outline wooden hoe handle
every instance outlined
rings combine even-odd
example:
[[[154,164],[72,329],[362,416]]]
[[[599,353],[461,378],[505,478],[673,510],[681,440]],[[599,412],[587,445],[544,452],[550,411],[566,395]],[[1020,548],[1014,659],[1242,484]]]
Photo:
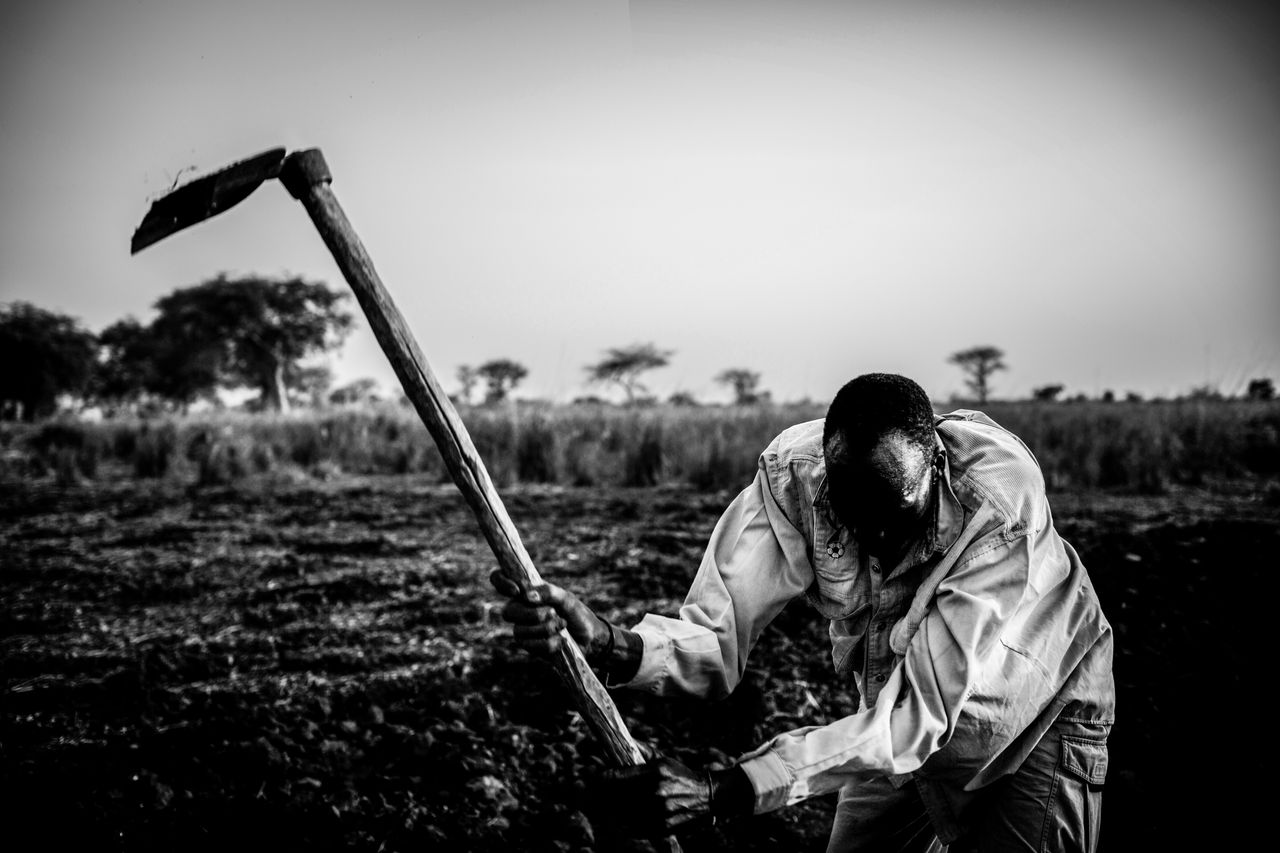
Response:
[[[452,477],[473,512],[503,572],[524,589],[542,582],[455,408],[425,360],[410,329],[380,279],[369,256],[330,188],[331,175],[319,148],[295,152],[286,159],[279,177],[294,198],[302,203],[351,288],[404,389],[438,447]],[[580,713],[616,764],[623,766],[644,764],[643,755],[607,691],[594,674],[575,640],[562,628],[561,652],[552,662],[558,674],[566,683]],[[677,842],[671,837],[672,850],[680,850]]]

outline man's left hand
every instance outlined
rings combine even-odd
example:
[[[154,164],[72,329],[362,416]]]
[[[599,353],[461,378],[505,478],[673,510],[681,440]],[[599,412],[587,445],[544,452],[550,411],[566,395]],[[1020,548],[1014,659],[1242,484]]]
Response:
[[[737,770],[708,772],[691,768],[675,759],[659,758],[646,764],[604,771],[593,797],[600,815],[618,822],[642,837],[654,837],[689,828],[696,822],[712,823],[712,789],[717,783],[716,776],[742,772]],[[727,817],[723,805],[718,804],[717,817]]]

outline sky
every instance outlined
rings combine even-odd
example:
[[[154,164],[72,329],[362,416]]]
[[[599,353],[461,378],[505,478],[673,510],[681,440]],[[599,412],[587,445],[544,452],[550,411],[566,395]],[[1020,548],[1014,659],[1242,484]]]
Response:
[[[17,1],[0,10],[0,302],[25,301],[75,316],[94,332],[129,314],[147,321],[158,297],[217,275],[298,275],[348,289],[305,213],[279,184],[268,184],[233,210],[131,256],[128,242],[152,201],[174,185],[268,148],[321,148],[334,175],[333,189],[441,383],[454,391],[458,367],[507,356],[530,369],[518,395],[563,400],[606,390],[586,385],[584,368],[610,348],[648,341],[673,352],[670,365],[647,375],[650,392],[725,401],[730,392],[714,378],[725,368],[753,369],[777,400],[828,400],[847,379],[872,370],[908,374],[939,400],[964,390],[950,353],[986,343],[1002,348],[1009,369],[992,377],[994,397],[1026,397],[1035,386],[1064,383],[1068,393],[1174,395],[1205,384],[1236,394],[1254,377],[1280,378],[1280,80],[1268,18],[1244,5],[1145,0],[1057,3],[1028,0],[899,3],[721,0],[459,0],[455,2],[186,2],[182,0]],[[363,320],[331,362],[339,383],[370,376],[397,387],[386,358]]]

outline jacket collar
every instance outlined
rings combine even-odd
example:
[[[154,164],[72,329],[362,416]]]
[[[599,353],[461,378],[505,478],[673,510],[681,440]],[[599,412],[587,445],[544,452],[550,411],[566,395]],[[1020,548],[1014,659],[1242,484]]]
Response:
[[[939,478],[937,504],[938,510],[935,524],[933,524],[931,549],[929,553],[946,553],[957,540],[963,528],[964,518],[963,508],[955,494],[951,484],[951,473],[949,455],[939,436],[936,443],[942,452],[943,468]]]

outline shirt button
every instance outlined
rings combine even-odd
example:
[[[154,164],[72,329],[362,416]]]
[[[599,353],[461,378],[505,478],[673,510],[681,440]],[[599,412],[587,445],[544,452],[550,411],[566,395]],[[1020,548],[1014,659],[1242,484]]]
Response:
[[[872,572],[878,574],[880,571],[880,566],[878,563],[872,562],[870,567]]]
[[[878,683],[883,683],[886,679],[886,675],[880,674],[876,676],[874,680]]]

